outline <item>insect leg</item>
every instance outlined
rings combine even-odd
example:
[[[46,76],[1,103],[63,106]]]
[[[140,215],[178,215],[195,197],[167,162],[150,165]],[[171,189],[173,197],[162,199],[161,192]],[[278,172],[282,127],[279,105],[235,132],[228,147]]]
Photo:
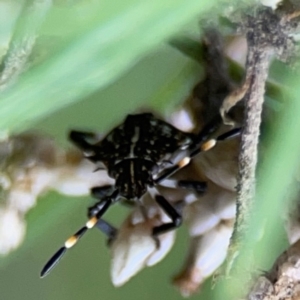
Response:
[[[42,270],[40,275],[42,278],[46,276],[59,262],[60,260],[69,248],[73,247],[86,232],[97,224],[101,217],[103,215],[113,202],[114,199],[112,197],[108,197],[104,199],[103,198],[101,208],[96,215],[92,216],[84,226],[68,239],[66,241],[63,247],[60,248],[50,259],[46,264]]]
[[[84,132],[71,130],[69,134],[69,139],[77,146],[82,150],[85,151],[90,151],[94,150],[94,145],[89,142],[88,140],[91,140],[96,138],[96,134],[91,132]]]
[[[179,180],[177,184],[179,186],[177,187],[182,187],[182,188],[191,190],[199,194],[205,193],[207,189],[207,185],[206,182],[197,181],[193,180]]]
[[[100,199],[100,201],[88,208],[88,217],[92,217],[98,214],[98,212],[102,209],[103,205],[103,202],[101,198],[105,197],[109,192],[110,194],[113,187],[114,186],[108,185],[101,187],[96,187],[91,189],[92,196],[93,196],[98,199]],[[115,238],[117,233],[117,229],[112,225],[106,221],[102,219],[99,219],[95,226],[103,233],[108,237],[108,245]]]
[[[91,217],[96,214],[101,208],[101,201],[102,201],[103,197],[107,197],[112,191],[114,187],[111,185],[106,185],[99,187],[95,187],[91,189],[91,194],[94,198],[98,199],[102,200],[97,203],[93,206],[88,209],[88,216]],[[108,237],[108,244],[114,239],[117,233],[117,229],[112,225],[106,221],[100,218],[96,225],[96,227]],[[100,204],[100,208],[99,207]]]
[[[99,187],[95,187],[91,188],[91,196],[97,199],[102,199],[104,197],[108,196],[113,190],[113,185],[106,185]]]
[[[118,232],[118,230],[112,225],[106,221],[102,219],[99,219],[95,226],[103,233],[108,237],[107,244],[110,245],[114,239],[115,239]]]
[[[152,231],[153,236],[156,236],[162,234],[166,232],[174,229],[180,226],[182,222],[182,217],[177,211],[163,196],[159,195],[158,194],[155,198],[156,201],[159,205],[170,218],[171,218],[172,222],[163,224],[159,226],[153,228],[153,233]]]
[[[171,178],[173,179],[166,179],[161,182],[160,185],[165,187],[172,188],[176,188],[180,187],[181,188],[190,190],[198,194],[201,194],[207,191],[207,186],[206,182],[199,181],[193,180],[179,180],[175,179]]]

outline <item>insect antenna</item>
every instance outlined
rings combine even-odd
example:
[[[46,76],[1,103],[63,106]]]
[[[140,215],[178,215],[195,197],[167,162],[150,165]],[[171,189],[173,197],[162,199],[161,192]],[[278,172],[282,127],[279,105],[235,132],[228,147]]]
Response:
[[[228,138],[232,138],[240,134],[241,132],[241,128],[236,128],[230,131],[226,132],[223,134],[217,137],[218,142],[219,141],[222,141],[228,139]]]
[[[196,137],[194,141],[194,145],[198,145],[202,143],[208,139],[210,135],[216,131],[220,126],[222,122],[222,119],[220,115],[215,116],[210,122],[206,124],[198,134],[196,134]]]
[[[46,276],[59,262],[60,260],[69,248],[73,247],[79,240],[87,231],[87,230],[92,228],[95,226],[99,219],[95,216],[91,218],[90,218],[88,222],[80,229],[73,235],[69,238],[66,241],[63,247],[62,247],[51,257],[42,270],[40,275],[42,278]]]
[[[204,152],[209,150],[213,148],[220,141],[235,137],[241,133],[241,128],[235,128],[215,138],[210,139],[197,145],[192,147],[189,154],[179,161],[173,166],[162,171],[154,181],[155,185],[159,183],[170,176],[176,172],[180,169],[188,165],[192,158],[201,152]],[[206,136],[212,132],[213,131],[208,128],[210,127],[205,127],[203,134],[199,133],[199,137],[202,136],[202,138],[198,140],[200,141]]]
[[[115,190],[112,195],[103,199],[98,205],[98,212],[93,215],[81,229],[80,229],[73,235],[67,239],[63,247],[60,248],[49,260],[45,265],[42,270],[40,274],[41,278],[45,277],[59,262],[68,249],[72,248],[88,230],[94,227],[99,222],[101,217],[115,200],[118,194],[118,190]]]

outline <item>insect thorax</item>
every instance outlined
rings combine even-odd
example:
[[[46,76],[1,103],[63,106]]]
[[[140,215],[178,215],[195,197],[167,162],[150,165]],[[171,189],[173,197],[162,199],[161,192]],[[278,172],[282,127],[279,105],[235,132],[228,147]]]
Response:
[[[154,117],[151,113],[143,113],[145,114],[128,115],[124,122],[113,130],[101,141],[95,145],[97,150],[93,159],[101,161],[106,165],[109,175],[116,179],[116,186],[119,190],[121,195],[128,199],[138,197],[138,198],[146,192],[147,186],[152,184],[153,171],[154,173],[163,162],[170,159],[176,151],[184,149],[193,142],[190,134],[182,132],[171,125]]]
[[[152,173],[155,168],[155,163],[147,160],[139,159],[136,158],[132,159],[126,159],[122,161],[115,165],[112,172],[113,176],[116,180],[115,186],[119,189],[120,196],[121,196],[127,199],[139,199],[147,190],[147,186],[151,185],[153,184]]]

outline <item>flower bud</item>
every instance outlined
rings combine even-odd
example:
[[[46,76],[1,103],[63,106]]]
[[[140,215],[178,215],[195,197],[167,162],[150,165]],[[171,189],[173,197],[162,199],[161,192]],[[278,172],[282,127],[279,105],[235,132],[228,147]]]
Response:
[[[163,222],[161,213],[158,209],[156,214],[150,218],[147,215],[146,218],[140,219],[135,216],[140,209],[138,206],[135,211],[128,217],[122,225],[115,240],[113,242],[111,248],[112,261],[111,266],[111,273],[112,283],[116,286],[120,286],[127,282],[132,277],[145,267],[154,265],[164,258],[173,245],[175,238],[175,231],[171,231],[156,237],[151,236],[153,228],[162,224]]]
[[[179,288],[182,295],[185,296],[189,296],[197,291],[204,280],[212,274],[223,262],[226,257],[229,242],[233,226],[233,222],[222,222],[202,236],[192,238],[186,263],[182,270],[174,279],[174,284]]]

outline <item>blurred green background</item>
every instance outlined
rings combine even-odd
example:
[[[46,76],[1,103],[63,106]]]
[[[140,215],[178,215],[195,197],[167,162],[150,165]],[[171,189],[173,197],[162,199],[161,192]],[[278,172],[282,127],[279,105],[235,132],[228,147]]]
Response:
[[[41,35],[36,48],[38,60],[12,87],[3,92],[0,98],[0,129],[18,132],[27,129],[37,129],[52,135],[61,146],[71,147],[65,136],[71,128],[96,130],[104,133],[130,113],[141,107],[155,108],[162,115],[167,115],[188,93],[201,74],[199,66],[168,45],[168,40],[175,35],[199,36],[198,19],[207,14],[208,9],[217,6],[222,1],[166,0],[162,2],[157,0],[149,2],[133,0],[119,1],[63,1],[56,1],[40,30]],[[65,240],[86,221],[86,209],[92,202],[91,197],[79,198],[62,196],[53,192],[41,197],[36,207],[27,214],[28,228],[24,244],[8,256],[0,259],[0,300],[121,299],[183,299],[169,281],[182,265],[188,242],[186,228],[178,229],[178,239],[170,254],[158,265],[144,270],[123,287],[117,289],[112,286],[109,275],[110,259],[104,236],[95,230],[88,234],[44,280],[39,279],[39,272],[47,260]],[[269,145],[270,150],[261,169],[262,186],[259,190],[264,199],[262,208],[254,221],[252,238],[248,245],[252,247],[266,234],[267,238],[260,243],[262,261],[261,265],[268,266],[280,251],[284,234],[278,236],[279,213],[282,208],[285,190],[290,184],[290,175],[298,164],[299,142],[295,138],[299,124],[296,112],[300,111],[298,101],[290,101],[285,114],[275,123],[274,134]],[[21,1],[1,1],[0,8],[0,34],[2,41],[7,41],[13,32]],[[117,205],[108,212],[108,218],[116,224],[121,223],[128,210]],[[295,77],[288,77],[285,83],[292,87],[285,99],[296,100],[300,91]],[[281,67],[275,71],[281,81],[286,76]],[[220,299],[224,296],[216,292],[209,299]],[[263,228],[266,216],[271,219],[269,227]],[[204,293],[190,299],[208,299]],[[207,282],[202,290],[209,292],[211,287]],[[234,5],[236,1],[226,1]],[[5,53],[5,45],[0,50]],[[274,141],[275,147],[270,146]]]
[[[1,299],[100,299],[116,299],[137,298],[148,299],[169,297],[173,299],[181,299],[180,295],[170,284],[171,276],[178,272],[184,257],[184,249],[183,245],[187,245],[186,229],[179,230],[182,234],[168,258],[158,265],[145,270],[123,287],[117,289],[113,287],[110,281],[110,257],[106,244],[106,239],[99,231],[93,230],[73,249],[66,256],[54,271],[43,280],[39,278],[39,273],[44,264],[69,236],[86,222],[86,211],[93,201],[90,197],[82,198],[72,198],[52,193],[46,195],[39,200],[37,207],[28,214],[28,230],[25,242],[17,251],[13,253],[0,263],[1,270],[0,281]],[[111,85],[83,100],[67,107],[46,117],[43,121],[37,123],[32,127],[50,134],[67,147],[72,147],[66,138],[69,128],[86,128],[98,130],[103,133],[129,112],[133,112],[140,103],[146,103],[158,91],[164,89],[171,93],[167,78],[173,77],[174,64],[186,67],[187,59],[177,51],[167,46],[162,46],[150,55],[144,58]],[[115,205],[108,213],[108,219],[113,220],[114,224],[119,224],[128,212],[128,208]],[[112,115],[109,110],[114,110]]]
[[[187,32],[196,37],[200,36],[198,25],[198,15],[206,4],[192,4],[193,1],[174,1],[143,3],[139,1],[117,1],[113,3],[106,1],[75,1],[70,5],[63,1],[50,10],[47,18],[41,29],[41,37],[37,42],[37,57],[41,57],[34,67],[24,74],[12,88],[5,91],[0,99],[1,107],[1,128],[15,132],[30,129],[42,131],[54,137],[58,144],[65,147],[72,147],[65,137],[71,128],[96,130],[104,133],[130,113],[134,112],[140,107],[157,109],[163,115],[169,113],[176,103],[182,101],[198,78],[201,70],[195,63],[168,45],[168,39],[174,34]],[[82,198],[67,197],[51,192],[40,198],[37,206],[27,214],[28,227],[25,241],[20,248],[6,257],[0,259],[0,300],[73,299],[181,299],[180,294],[170,284],[172,276],[178,271],[184,260],[185,249],[188,242],[186,229],[182,228],[179,232],[179,238],[170,255],[161,264],[144,270],[123,287],[117,289],[110,283],[110,257],[105,237],[96,230],[92,230],[63,260],[53,272],[43,280],[39,278],[40,270],[48,259],[65,240],[71,234],[86,222],[86,209],[93,201],[90,197]],[[1,27],[3,40],[13,32],[18,4],[12,10],[8,1],[1,1],[2,7],[8,11],[6,15],[2,9],[3,25]],[[115,225],[120,224],[128,212],[128,208],[116,206],[108,212],[108,217]]]

